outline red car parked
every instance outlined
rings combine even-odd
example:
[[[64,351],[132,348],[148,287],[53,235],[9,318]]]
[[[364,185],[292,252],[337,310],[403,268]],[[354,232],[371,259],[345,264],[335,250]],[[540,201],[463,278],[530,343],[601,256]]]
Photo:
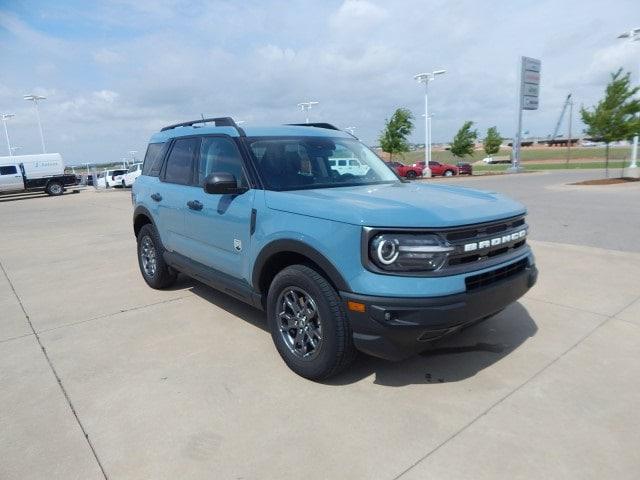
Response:
[[[458,167],[453,165],[441,163],[434,161],[429,162],[429,167],[431,171],[431,176],[439,176],[437,175],[445,176],[449,176],[458,175],[459,171]],[[412,166],[424,169],[425,165],[424,161],[418,162]]]
[[[405,177],[408,179],[414,179],[422,176],[423,167],[412,165],[406,165],[399,162],[388,162],[388,165],[401,177]]]

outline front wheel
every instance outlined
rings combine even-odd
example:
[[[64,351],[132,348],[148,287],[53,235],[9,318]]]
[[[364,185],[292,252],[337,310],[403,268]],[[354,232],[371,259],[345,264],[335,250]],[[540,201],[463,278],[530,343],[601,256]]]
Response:
[[[273,341],[279,353],[289,368],[299,375],[312,380],[322,380],[337,374],[348,366],[355,357],[356,352],[353,341],[351,328],[337,293],[330,283],[317,271],[305,265],[292,265],[284,269],[276,275],[269,289],[267,301],[268,322]]]
[[[454,175],[454,172],[451,170],[447,170],[444,172],[444,176],[449,177]]]
[[[411,170],[406,173],[406,178],[410,180],[414,180],[417,176],[416,172]]]

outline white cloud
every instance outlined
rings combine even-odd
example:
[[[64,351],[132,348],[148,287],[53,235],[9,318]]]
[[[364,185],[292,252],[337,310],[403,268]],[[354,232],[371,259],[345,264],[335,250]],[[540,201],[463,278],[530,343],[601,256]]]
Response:
[[[108,65],[118,63],[123,61],[122,55],[112,50],[104,48],[93,53],[93,58],[96,63]]]
[[[349,32],[353,33],[369,29],[378,25],[387,17],[387,11],[383,8],[366,0],[345,0],[334,15],[330,18],[330,23],[332,27],[345,33]]]

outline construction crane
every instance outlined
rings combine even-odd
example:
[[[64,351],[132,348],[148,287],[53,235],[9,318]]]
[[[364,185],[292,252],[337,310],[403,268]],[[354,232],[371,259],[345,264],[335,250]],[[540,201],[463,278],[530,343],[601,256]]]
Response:
[[[565,101],[561,112],[553,133],[549,141],[549,145],[550,144],[557,138],[559,130],[561,126],[567,108],[571,102],[572,93],[568,94]]]

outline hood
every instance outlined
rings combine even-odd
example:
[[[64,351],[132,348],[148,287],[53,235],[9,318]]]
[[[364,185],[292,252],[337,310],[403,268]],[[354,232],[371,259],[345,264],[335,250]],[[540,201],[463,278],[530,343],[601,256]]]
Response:
[[[351,224],[374,227],[450,227],[491,221],[523,214],[526,210],[523,205],[495,192],[487,192],[461,187],[416,183],[412,182],[391,184],[276,192],[266,191],[266,203],[269,208],[309,216]]]

